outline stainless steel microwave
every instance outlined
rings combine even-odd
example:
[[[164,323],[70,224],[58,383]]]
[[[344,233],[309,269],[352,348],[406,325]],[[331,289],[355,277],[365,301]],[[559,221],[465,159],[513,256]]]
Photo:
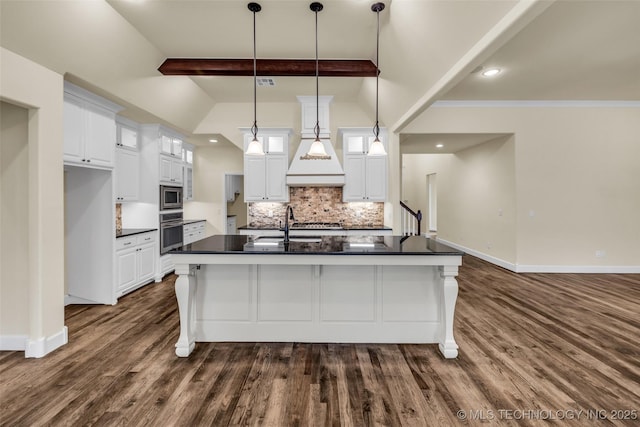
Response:
[[[160,211],[168,210],[177,209],[182,209],[183,205],[183,187],[168,186],[160,185]]]

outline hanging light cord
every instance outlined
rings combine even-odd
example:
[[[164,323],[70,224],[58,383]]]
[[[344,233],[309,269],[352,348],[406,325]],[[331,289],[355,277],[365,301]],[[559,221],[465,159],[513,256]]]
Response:
[[[375,136],[375,140],[379,140],[379,133],[378,110],[378,89],[379,67],[379,14],[380,10],[376,9],[377,21],[377,27],[376,50],[376,113],[375,111],[376,116],[376,120],[375,124],[373,128],[373,132]]]
[[[253,13],[253,62],[254,84],[253,90],[254,94],[254,121],[251,131],[253,135],[253,140],[257,140],[258,127],[257,126],[257,80],[256,73],[257,75],[256,46],[256,10],[252,9]]]
[[[319,76],[318,69],[319,65],[318,56],[318,9],[316,6],[315,13],[315,47],[316,77],[316,117],[317,119],[316,124],[314,127],[314,132],[316,136],[316,141],[320,140],[319,136],[320,132],[319,119],[319,81],[318,83]]]

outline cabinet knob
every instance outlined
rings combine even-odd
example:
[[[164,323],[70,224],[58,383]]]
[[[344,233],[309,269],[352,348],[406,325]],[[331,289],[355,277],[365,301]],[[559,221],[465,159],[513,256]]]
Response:
[[[92,160],[88,159],[87,158],[87,162],[90,162]]]

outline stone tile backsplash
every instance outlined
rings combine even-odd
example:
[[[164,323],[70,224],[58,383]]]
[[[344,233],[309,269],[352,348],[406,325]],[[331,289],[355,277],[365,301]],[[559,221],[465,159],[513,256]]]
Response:
[[[290,187],[290,200],[288,204],[293,207],[296,222],[325,222],[340,223],[344,227],[382,227],[384,223],[384,202],[342,202],[342,187]],[[280,227],[280,222],[284,220],[287,203],[252,202],[248,204],[249,217],[248,226],[253,228],[264,227]]]
[[[120,232],[122,229],[122,206],[119,202],[115,204],[116,216],[116,232]]]

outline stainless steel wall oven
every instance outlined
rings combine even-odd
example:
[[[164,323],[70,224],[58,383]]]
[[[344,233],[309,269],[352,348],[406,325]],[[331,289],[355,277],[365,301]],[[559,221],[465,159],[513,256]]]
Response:
[[[160,213],[160,255],[164,254],[175,248],[183,246],[183,212],[173,212],[171,213]]]

